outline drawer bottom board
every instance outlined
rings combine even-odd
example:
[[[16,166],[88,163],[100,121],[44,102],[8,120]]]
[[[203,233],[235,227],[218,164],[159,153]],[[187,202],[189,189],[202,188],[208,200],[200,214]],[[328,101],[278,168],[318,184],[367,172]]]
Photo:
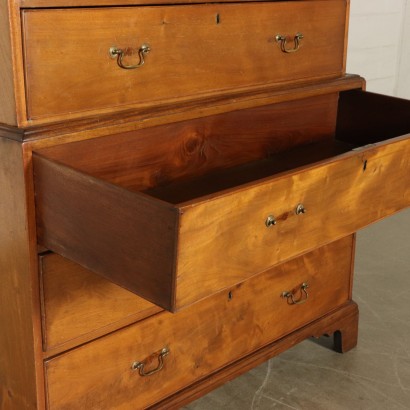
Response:
[[[216,371],[321,317],[345,304],[349,299],[354,237],[349,236],[256,276],[245,282],[196,304],[176,314],[161,313],[47,361],[45,365],[48,405],[50,410],[81,409],[138,409],[147,408]],[[144,371],[148,372],[159,366],[161,351],[165,348],[170,351],[163,359],[163,368],[155,374],[143,377],[135,366],[137,362],[144,363]],[[283,295],[286,291],[291,292],[295,302],[306,302],[301,304],[293,304],[292,299]],[[305,282],[309,286],[306,294],[301,288]]]

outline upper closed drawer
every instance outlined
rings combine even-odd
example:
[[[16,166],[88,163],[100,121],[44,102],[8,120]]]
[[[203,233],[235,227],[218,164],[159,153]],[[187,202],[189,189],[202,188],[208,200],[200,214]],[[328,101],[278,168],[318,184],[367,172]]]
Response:
[[[346,0],[237,4],[220,4],[119,8],[28,10],[23,13],[25,68],[28,118],[32,120],[52,117],[56,119],[77,116],[81,113],[93,114],[195,99],[207,98],[258,89],[278,83],[311,78],[333,78],[342,75],[345,41]]]
[[[276,264],[347,235],[370,223],[410,205],[410,137],[406,133],[410,132],[410,101],[356,91],[341,94],[339,103],[336,95],[323,96],[218,116],[156,128],[134,135],[118,135],[47,148],[34,154],[34,172],[39,243],[99,273],[167,309],[174,311],[248,278]],[[338,103],[337,130],[334,134],[335,108]],[[292,149],[298,143],[304,146]]]

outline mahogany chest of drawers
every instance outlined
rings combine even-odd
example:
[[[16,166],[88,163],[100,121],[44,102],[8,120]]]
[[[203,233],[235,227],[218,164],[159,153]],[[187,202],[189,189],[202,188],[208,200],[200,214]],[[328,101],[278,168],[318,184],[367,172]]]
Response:
[[[0,325],[0,409],[176,409],[308,337],[334,333],[335,349],[343,353],[357,345],[358,309],[352,298],[355,231],[410,205],[410,101],[365,92],[364,79],[345,73],[346,44],[349,8],[348,0],[193,2],[134,0],[21,0],[0,5],[0,193]]]

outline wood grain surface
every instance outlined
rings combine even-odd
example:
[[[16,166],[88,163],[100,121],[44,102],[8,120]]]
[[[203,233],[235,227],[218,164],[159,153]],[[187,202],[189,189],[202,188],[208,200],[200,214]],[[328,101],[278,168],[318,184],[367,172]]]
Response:
[[[86,116],[80,113],[73,114],[73,120],[69,121],[63,118],[53,118],[53,123],[46,119],[31,121],[24,130],[24,136],[18,138],[28,142],[37,148],[126,132],[187,120],[206,117],[213,115],[290,101],[339,92],[344,90],[361,89],[366,85],[364,79],[357,75],[347,74],[337,78],[319,81],[312,79],[269,85],[249,91],[237,90],[228,95],[215,95],[204,100],[182,100],[178,102],[166,103],[162,105],[139,110],[130,108],[120,112],[110,112],[110,109],[102,110],[95,116]]]
[[[237,110],[230,112],[126,133],[114,134],[104,138],[59,145],[41,151],[42,155],[93,176],[135,191],[157,187],[167,186],[171,182],[189,180],[196,177],[253,161],[267,158],[275,153],[282,152],[298,146],[305,146],[311,143],[329,140],[335,133],[338,99],[338,92],[244,110]]]
[[[209,375],[213,372],[326,314],[346,303],[349,295],[352,248],[352,237],[347,237],[326,247],[282,265],[229,290],[218,294],[175,315],[165,312],[132,326],[46,362],[48,402],[51,409],[65,410],[74,408],[105,409],[125,409],[144,408],[184,387]],[[134,361],[145,361],[148,370],[157,367],[157,354],[164,346],[170,350],[163,369],[156,374],[148,377],[142,377],[130,367]],[[302,305],[291,305],[281,296],[283,291],[293,290],[299,299],[298,289],[303,282],[309,282],[309,299]],[[70,380],[70,389],[67,389],[66,380]]]
[[[182,212],[179,235],[177,293],[177,309],[212,293],[211,289],[224,288],[270,266],[346,235],[410,205],[410,140],[408,136],[389,143],[383,143],[343,154],[327,161],[277,175],[254,184],[250,184],[207,196],[179,205]],[[277,225],[267,228],[264,221],[270,214],[276,217]],[[295,211],[298,204],[304,204],[306,214],[296,215]]]
[[[43,339],[44,347],[48,355],[55,354],[96,337],[159,312],[160,308],[114,284],[70,261],[56,254],[47,254],[40,257],[40,267],[42,287]]]
[[[7,1],[1,3],[0,12],[0,77],[1,81],[0,104],[0,123],[15,125],[17,124],[16,107],[14,90],[12,50],[11,37],[11,29],[9,19],[9,5]]]
[[[22,149],[20,143],[0,138],[0,219],[1,223],[0,246],[0,404],[0,410],[24,409],[35,410],[43,404],[37,396],[37,383],[41,384],[41,380],[35,379],[42,376],[42,369],[41,356],[38,364],[38,353],[41,353],[41,342],[35,330],[36,320],[40,313],[35,311],[36,305],[36,281],[32,278],[31,265],[31,257],[29,253],[29,238],[27,230],[26,193],[24,174]]]
[[[118,6],[118,2],[115,0],[59,0],[58,7],[87,7],[110,6]],[[53,0],[20,0],[21,7],[24,8],[51,7],[57,6]],[[184,4],[209,3],[214,3],[214,0],[156,0],[155,4],[165,5]],[[151,0],[122,0],[120,5],[152,5],[153,1]],[[227,3],[238,2],[237,0],[223,0],[219,3]],[[246,2],[257,2],[261,0],[241,0],[241,3]],[[323,2],[328,0],[319,0]]]
[[[174,304],[175,286],[175,249],[177,241],[178,210],[166,203],[139,193],[135,193],[115,185],[110,184],[38,155],[34,153],[33,158],[39,243],[54,251],[79,263],[85,267],[91,269],[164,308],[171,309]]]
[[[268,345],[267,345],[251,354],[245,356],[201,380],[179,391],[175,394],[149,407],[148,410],[178,410],[184,405],[202,396],[225,383],[229,382],[233,379],[292,347],[296,344],[312,336],[318,338],[324,334],[328,335],[337,334],[341,342],[347,339],[349,342],[349,346],[346,342],[344,353],[348,351],[348,347],[352,348],[356,346],[357,342],[359,309],[355,302],[350,301],[338,309],[323,317],[319,318],[313,322]]]
[[[346,2],[342,0],[229,4],[188,5],[128,8],[116,8],[25,10],[23,15],[28,113],[29,120],[63,115],[68,119],[73,114],[110,108],[114,111],[130,107],[149,107],[183,99],[205,99],[213,95],[229,94],[234,90],[250,90],[277,83],[310,78],[334,78],[342,76],[345,33]],[[145,66],[135,70],[123,70],[109,54],[109,49],[113,46],[129,50],[124,63],[133,64],[139,61],[135,51],[143,44],[149,44],[152,50],[146,57]],[[304,35],[299,52],[289,54],[282,52],[274,37],[278,34],[287,35],[293,48],[293,37],[300,32]]]

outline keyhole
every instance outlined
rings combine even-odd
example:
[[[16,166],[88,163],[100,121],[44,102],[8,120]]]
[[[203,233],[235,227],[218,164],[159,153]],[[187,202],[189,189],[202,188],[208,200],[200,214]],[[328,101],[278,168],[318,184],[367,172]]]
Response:
[[[218,12],[216,15],[216,24],[220,24],[220,15]]]
[[[363,171],[366,171],[367,165],[367,160],[365,160],[363,164]]]
[[[233,294],[231,290],[228,294],[228,299],[229,301],[233,299]]]

